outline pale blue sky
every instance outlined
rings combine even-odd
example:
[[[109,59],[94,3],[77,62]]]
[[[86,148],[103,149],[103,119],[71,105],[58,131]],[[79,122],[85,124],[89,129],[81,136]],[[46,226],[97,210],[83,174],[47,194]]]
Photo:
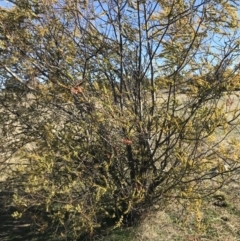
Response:
[[[0,6],[5,7],[9,7],[12,5],[8,2],[10,1],[4,0],[0,0]]]

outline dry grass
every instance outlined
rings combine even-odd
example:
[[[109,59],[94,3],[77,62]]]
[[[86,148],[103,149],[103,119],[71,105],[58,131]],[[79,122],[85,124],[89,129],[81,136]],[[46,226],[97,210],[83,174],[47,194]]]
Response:
[[[114,233],[104,240],[109,241],[113,240],[118,241],[195,241],[240,241],[240,203],[239,199],[240,195],[240,181],[232,181],[212,197],[205,200],[202,204],[202,217],[201,222],[197,226],[195,215],[193,211],[185,209],[184,202],[179,203],[179,202],[173,200],[169,205],[162,210],[160,209],[151,211],[142,223],[137,227],[135,227],[130,230],[122,230],[122,237],[119,233],[116,237]]]

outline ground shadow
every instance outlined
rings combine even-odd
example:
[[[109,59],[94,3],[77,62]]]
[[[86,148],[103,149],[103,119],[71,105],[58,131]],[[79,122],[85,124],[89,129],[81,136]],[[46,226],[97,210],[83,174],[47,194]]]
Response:
[[[15,210],[11,207],[10,203],[11,197],[12,199],[12,194],[8,192],[0,192],[0,240],[3,241],[38,241],[45,240],[43,241],[49,240],[46,236],[35,230],[33,230],[30,217],[24,217],[20,219],[16,219],[11,216],[12,214]]]

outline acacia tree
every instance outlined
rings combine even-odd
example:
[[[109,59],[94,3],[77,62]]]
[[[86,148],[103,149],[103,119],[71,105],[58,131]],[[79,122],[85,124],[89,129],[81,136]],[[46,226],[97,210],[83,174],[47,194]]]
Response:
[[[75,0],[55,1],[12,0],[12,9],[1,9],[1,58],[0,63],[2,86],[8,87],[1,92],[1,121],[3,128],[1,141],[2,163],[1,167],[9,175],[4,185],[14,191],[13,202],[18,211],[13,214],[17,217],[32,209],[39,211],[39,216],[31,215],[40,229],[51,227],[65,228],[65,235],[75,238],[86,233],[92,234],[98,229],[115,228],[125,223],[131,223],[154,203],[163,203],[170,198],[185,198],[193,202],[218,190],[238,167],[239,152],[238,143],[233,134],[238,124],[239,112],[233,100],[234,85],[230,84],[231,80],[238,68],[239,51],[237,6],[235,1],[124,1],[79,1]],[[188,93],[182,93],[188,87]]]

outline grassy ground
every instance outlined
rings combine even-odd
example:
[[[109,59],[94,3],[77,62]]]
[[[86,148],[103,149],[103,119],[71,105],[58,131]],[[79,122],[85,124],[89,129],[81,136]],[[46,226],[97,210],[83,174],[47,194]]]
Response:
[[[212,197],[205,200],[202,204],[201,220],[196,223],[196,216],[194,212],[184,210],[184,202],[180,203],[174,201],[164,209],[154,210],[148,213],[143,222],[137,227],[124,230],[124,229],[116,231],[103,240],[110,241],[240,241],[240,181],[232,181]]]

